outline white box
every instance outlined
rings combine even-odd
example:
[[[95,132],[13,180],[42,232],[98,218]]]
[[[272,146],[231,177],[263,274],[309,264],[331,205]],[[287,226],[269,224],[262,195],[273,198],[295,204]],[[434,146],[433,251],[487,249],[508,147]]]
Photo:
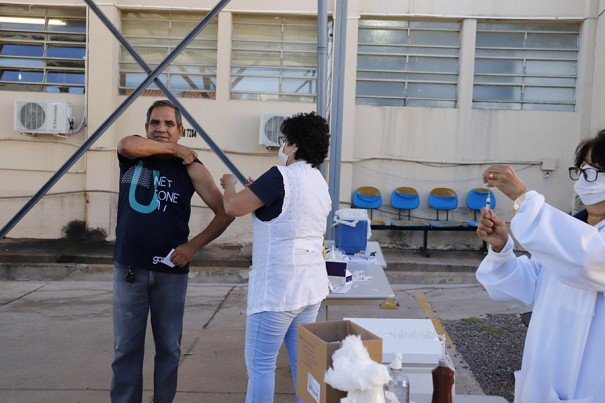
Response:
[[[442,346],[431,320],[427,319],[392,319],[370,318],[344,318],[359,325],[380,337],[383,339],[383,363],[390,363],[392,359],[392,353],[397,352],[402,353],[402,360],[404,366],[430,365],[431,369],[438,365],[438,361],[442,354]]]
[[[370,318],[343,318],[363,327],[377,336],[382,338],[382,357],[383,363],[388,365],[392,359],[392,354],[396,352],[402,353],[402,361],[404,373],[408,376],[410,383],[410,393],[419,394],[432,394],[433,388],[431,371],[438,365],[439,359],[442,355],[442,346],[431,319],[392,319]]]
[[[330,291],[332,293],[345,293],[351,288],[352,282],[352,274],[347,268],[347,262],[343,261],[337,261],[327,260],[326,263],[326,268],[328,276]]]

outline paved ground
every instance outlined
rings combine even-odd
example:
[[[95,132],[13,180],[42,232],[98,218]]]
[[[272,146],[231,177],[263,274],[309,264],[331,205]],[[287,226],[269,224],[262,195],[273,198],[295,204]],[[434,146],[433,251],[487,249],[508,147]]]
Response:
[[[111,245],[92,245],[51,242],[0,240],[0,363],[0,402],[107,402],[111,374],[112,342],[110,261]],[[243,357],[243,346],[245,321],[246,271],[249,264],[249,248],[233,247],[208,248],[194,262],[188,294],[177,402],[244,402],[246,375]],[[526,312],[527,308],[521,304],[492,302],[474,279],[473,269],[481,258],[481,254],[434,253],[427,259],[418,252],[384,251],[388,266],[388,274],[400,306],[393,310],[382,310],[378,307],[330,306],[329,321],[347,317],[432,318],[439,332],[441,320],[453,320],[490,314]],[[455,349],[455,340],[449,340],[449,350],[457,369],[456,394],[483,394],[482,390]],[[286,358],[283,353],[278,361],[276,402],[293,402],[294,398]],[[151,402],[152,345],[149,337],[145,364],[145,402]],[[325,313],[322,308],[318,320],[323,320]]]

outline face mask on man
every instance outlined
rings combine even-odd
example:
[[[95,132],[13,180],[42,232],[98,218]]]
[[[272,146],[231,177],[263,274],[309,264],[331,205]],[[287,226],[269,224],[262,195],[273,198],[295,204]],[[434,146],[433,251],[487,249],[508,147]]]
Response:
[[[285,145],[283,145],[279,148],[278,152],[278,156],[280,165],[285,166],[287,165],[288,157],[289,159],[289,154],[284,153],[284,149]]]
[[[574,190],[578,195],[584,205],[593,205],[605,200],[605,172],[600,172],[598,175],[596,180],[592,182],[587,181],[583,173],[579,177],[574,186]],[[594,168],[588,165],[585,165],[581,168]]]

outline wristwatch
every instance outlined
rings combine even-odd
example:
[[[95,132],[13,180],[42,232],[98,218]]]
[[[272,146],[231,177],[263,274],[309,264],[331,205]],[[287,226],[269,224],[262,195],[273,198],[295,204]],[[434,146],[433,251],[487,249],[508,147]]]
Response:
[[[512,210],[515,214],[520,207],[522,203],[526,198],[527,192],[530,190],[526,188],[520,196],[516,199],[515,200],[513,204],[513,207]]]

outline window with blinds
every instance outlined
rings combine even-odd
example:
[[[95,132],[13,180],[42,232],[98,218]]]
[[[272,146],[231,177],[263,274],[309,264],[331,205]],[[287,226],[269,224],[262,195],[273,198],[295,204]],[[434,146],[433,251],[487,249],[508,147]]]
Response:
[[[566,111],[573,111],[575,107],[576,85],[578,59],[579,23],[513,23],[483,22],[477,24],[475,66],[473,96],[473,107],[479,109],[547,110]]]
[[[254,100],[272,100],[314,102],[316,95],[317,63],[317,18],[302,16],[279,16],[241,15],[236,14],[233,17],[232,28],[231,75],[230,93],[232,99]]]
[[[86,8],[55,8],[35,6],[14,6],[0,5],[0,86],[1,90],[59,93],[85,93],[86,32]]]
[[[358,34],[356,96],[356,104],[391,106],[448,107],[456,107],[459,66],[460,34],[461,22],[453,21],[448,22],[366,19],[360,19]]]
[[[166,57],[192,30],[204,17],[204,13],[172,11],[124,11],[121,18],[123,35],[151,69],[156,68]],[[214,20],[204,28],[159,76],[163,84],[176,96],[184,97],[215,98],[216,89],[217,24]],[[120,94],[131,94],[148,76],[125,48],[121,45],[119,59],[120,73],[119,90]],[[156,84],[152,83],[143,93],[143,95],[158,96],[162,95]]]

